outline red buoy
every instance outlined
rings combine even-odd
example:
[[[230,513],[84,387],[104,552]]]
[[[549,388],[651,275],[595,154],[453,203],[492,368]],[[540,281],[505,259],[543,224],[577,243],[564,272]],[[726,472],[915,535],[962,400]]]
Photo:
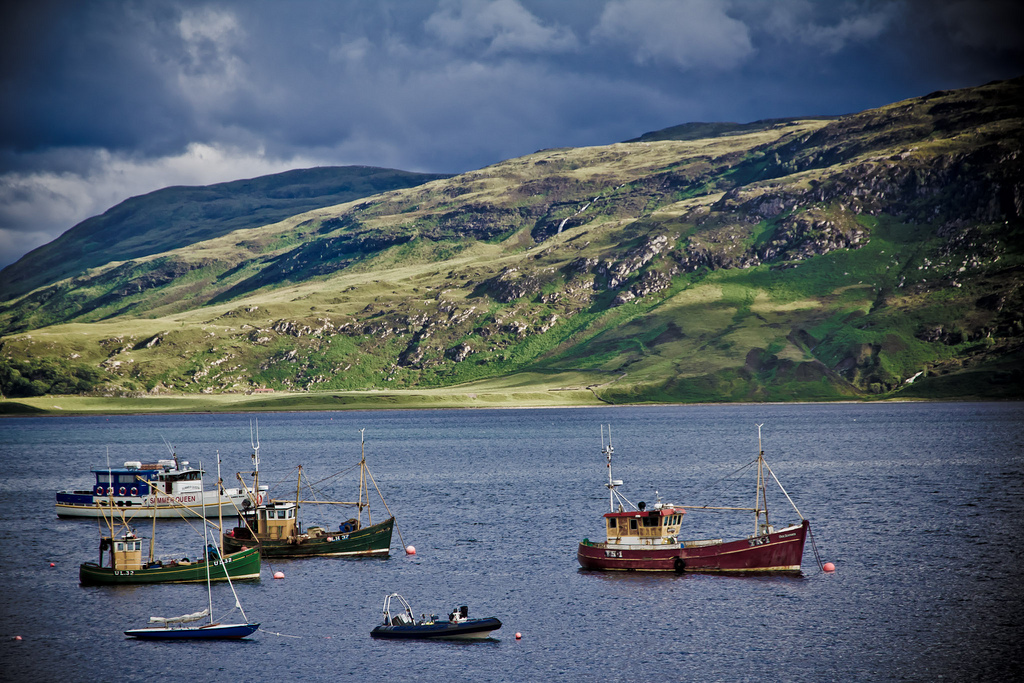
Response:
[[[51,567],[55,567],[55,563],[53,562],[52,562],[48,565]]]
[[[520,640],[521,638],[522,637],[520,632],[516,632],[515,634],[515,638],[516,640]]]
[[[830,562],[826,562],[823,566],[823,570],[826,572],[834,572],[835,570],[835,566],[834,564]]]
[[[416,554],[416,550],[414,546],[410,545],[406,547],[406,553],[409,555],[414,555]]]
[[[284,571],[278,571],[274,573],[273,578],[278,579],[283,579],[285,576],[283,572]]]

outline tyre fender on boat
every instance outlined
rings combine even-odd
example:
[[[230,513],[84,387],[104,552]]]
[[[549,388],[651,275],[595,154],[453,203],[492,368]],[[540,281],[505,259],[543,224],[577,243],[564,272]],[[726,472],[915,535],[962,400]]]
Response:
[[[674,567],[675,571],[681,573],[685,571],[686,564],[684,559],[678,555],[674,560]]]

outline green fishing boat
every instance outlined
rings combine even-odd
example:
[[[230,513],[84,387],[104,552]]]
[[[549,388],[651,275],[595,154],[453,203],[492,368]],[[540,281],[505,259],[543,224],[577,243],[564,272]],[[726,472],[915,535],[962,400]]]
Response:
[[[209,522],[203,514],[198,514],[202,523],[205,548],[198,559],[155,560],[155,554],[158,515],[152,513],[152,531],[148,545],[148,559],[143,560],[143,539],[137,536],[124,512],[109,505],[110,517],[103,517],[106,529],[100,540],[98,562],[85,562],[80,565],[79,576],[81,585],[125,585],[260,579],[260,555],[257,549],[240,549],[228,551],[207,541],[206,535]],[[220,496],[223,489],[220,473],[220,462],[218,456],[217,509],[220,509]],[[181,516],[197,514],[186,505],[178,505]],[[218,536],[224,527],[222,516],[216,527]],[[202,489],[202,471],[200,467],[199,489]],[[115,525],[115,514],[121,516]],[[107,562],[103,560],[107,551]]]
[[[289,500],[275,500],[263,495],[265,488],[259,486],[259,445],[257,436],[253,442],[253,484],[249,498],[243,502],[239,525],[223,534],[222,546],[226,552],[236,552],[248,547],[258,547],[263,557],[292,558],[316,556],[385,557],[389,555],[395,522],[375,480],[366,465],[364,440],[361,445],[361,461],[348,472],[359,471],[359,495],[357,501],[339,501],[321,500],[313,496],[317,490],[303,477],[302,466],[298,467],[298,480],[295,499]],[[322,526],[309,526],[304,531],[298,519],[301,506],[313,504],[328,506],[344,506],[356,508],[356,516],[341,520],[336,530]],[[372,482],[388,515],[383,521],[373,522],[368,485]],[[310,497],[302,498],[304,480]],[[347,473],[342,472],[324,479],[319,483]],[[238,475],[239,480],[245,486],[244,480]]]
[[[260,575],[260,557],[257,549],[221,554],[214,545],[209,545],[198,560],[142,561],[142,539],[129,532],[115,538],[106,537],[101,541],[99,562],[87,562],[80,565],[79,577],[81,585],[126,585],[181,582],[207,582],[207,564],[209,564],[209,581],[237,580],[258,579]],[[109,562],[104,566],[103,554],[109,548]]]

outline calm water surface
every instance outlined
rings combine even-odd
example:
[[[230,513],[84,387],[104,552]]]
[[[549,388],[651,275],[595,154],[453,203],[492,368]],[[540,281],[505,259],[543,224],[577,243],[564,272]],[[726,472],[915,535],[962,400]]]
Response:
[[[293,468],[300,463],[313,481],[359,461],[359,429],[366,428],[368,462],[399,524],[389,560],[308,559],[264,563],[262,581],[236,585],[243,607],[264,629],[246,642],[146,643],[124,638],[123,629],[144,625],[149,616],[199,610],[207,600],[204,586],[80,587],[77,565],[96,558],[99,532],[96,521],[57,519],[53,505],[56,489],[89,485],[92,466],[166,457],[165,438],[181,457],[215,472],[218,451],[229,486],[235,472],[249,470],[249,415],[209,415],[0,419],[0,542],[0,679],[16,681],[306,680],[415,681],[432,679],[494,681],[583,680],[649,681],[1008,680],[1024,674],[1024,615],[1019,555],[1024,539],[1024,406],[1017,404],[847,404],[474,411],[390,411],[260,415],[263,477],[282,498],[294,494]],[[808,543],[801,576],[615,575],[580,571],[574,554],[580,538],[600,538],[608,504],[599,428],[612,423],[616,453],[613,470],[629,499],[694,504],[750,505],[754,497],[750,471],[729,477],[756,456],[757,423],[762,423],[766,457],[811,526],[822,560],[837,564],[835,574],[822,574]],[[444,614],[457,604],[469,604],[471,616],[498,616],[504,624],[492,642],[380,642],[370,639],[385,593],[399,591],[421,612]],[[696,511],[686,515],[684,537],[743,537],[752,530],[751,518]],[[188,523],[172,521],[157,526],[157,556],[196,556],[202,541]],[[343,518],[305,506],[303,522],[335,525]],[[778,522],[796,519],[783,497],[769,499]],[[218,614],[233,602],[227,585],[213,586]],[[348,500],[353,492],[340,484],[329,493]],[[418,548],[415,557],[402,553],[402,541]]]

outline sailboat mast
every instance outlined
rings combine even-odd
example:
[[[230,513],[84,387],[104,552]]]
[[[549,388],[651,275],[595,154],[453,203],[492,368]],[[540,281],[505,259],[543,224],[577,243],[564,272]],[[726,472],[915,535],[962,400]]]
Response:
[[[149,553],[149,562],[154,563],[155,547],[155,537],[157,513],[157,509],[156,505],[157,499],[155,488],[150,484],[150,492],[152,495],[152,513],[153,519]]]
[[[208,551],[206,553],[206,573],[208,592],[208,606],[210,622],[211,626],[214,622],[213,610],[212,605],[212,594],[210,570],[211,558]],[[204,521],[204,544],[209,545],[208,540],[208,531],[205,526],[205,518]],[[228,571],[225,566],[225,574],[227,575]]]

